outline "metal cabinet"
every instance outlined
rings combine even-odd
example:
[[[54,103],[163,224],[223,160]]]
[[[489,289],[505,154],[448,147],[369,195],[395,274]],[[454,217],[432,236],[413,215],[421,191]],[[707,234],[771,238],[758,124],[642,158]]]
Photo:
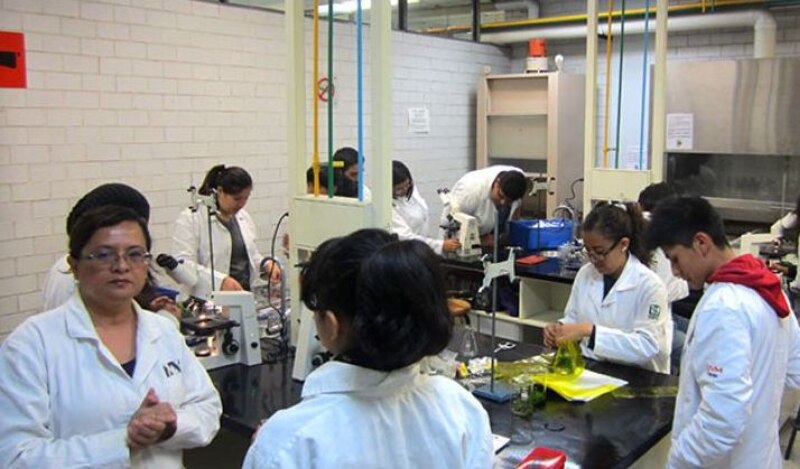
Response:
[[[480,168],[497,164],[509,164],[522,168],[533,181],[531,194],[523,202],[524,215],[537,218],[550,217],[558,205],[574,194],[573,205],[580,205],[582,200],[582,184],[572,184],[583,176],[584,100],[584,76],[561,72],[549,72],[534,74],[485,75],[479,81],[477,95],[476,167]]]

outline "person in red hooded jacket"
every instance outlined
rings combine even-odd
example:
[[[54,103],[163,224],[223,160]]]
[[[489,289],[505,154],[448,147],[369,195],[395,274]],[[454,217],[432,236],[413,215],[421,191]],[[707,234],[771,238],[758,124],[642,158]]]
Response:
[[[784,385],[795,388],[800,387],[800,330],[776,275],[760,260],[749,254],[737,255],[727,241],[721,216],[705,199],[694,197],[663,201],[654,211],[648,233],[649,245],[663,249],[675,273],[686,280],[694,290],[709,284],[690,321],[684,347],[668,468],[781,468],[781,456],[778,438],[780,406]]]

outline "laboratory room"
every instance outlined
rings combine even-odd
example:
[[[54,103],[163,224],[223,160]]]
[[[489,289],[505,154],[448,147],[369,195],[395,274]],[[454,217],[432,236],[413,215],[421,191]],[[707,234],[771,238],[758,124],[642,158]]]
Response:
[[[0,0],[0,285],[0,467],[267,468],[800,468],[800,449],[793,444],[800,425],[800,276],[800,0],[147,0]]]

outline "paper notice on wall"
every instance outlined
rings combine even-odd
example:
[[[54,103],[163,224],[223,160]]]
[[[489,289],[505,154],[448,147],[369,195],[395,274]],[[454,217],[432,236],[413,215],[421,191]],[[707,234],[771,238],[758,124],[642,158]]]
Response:
[[[408,131],[411,133],[430,133],[430,121],[429,110],[426,108],[408,108]]]
[[[646,152],[640,153],[640,145],[628,145],[625,149],[622,168],[627,169],[641,170],[648,167],[648,156]]]
[[[693,150],[693,114],[687,113],[671,113],[667,114],[666,125],[666,150]]]

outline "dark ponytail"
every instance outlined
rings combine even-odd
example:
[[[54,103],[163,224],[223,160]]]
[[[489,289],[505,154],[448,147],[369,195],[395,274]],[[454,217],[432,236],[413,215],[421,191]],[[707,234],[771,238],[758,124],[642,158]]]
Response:
[[[211,195],[217,187],[221,187],[226,194],[233,195],[237,195],[246,189],[251,188],[253,184],[252,179],[248,173],[242,168],[234,166],[226,168],[224,164],[213,166],[209,171],[208,171],[201,186],[198,191],[201,195]]]
[[[645,246],[645,222],[641,209],[638,204],[629,202],[617,203],[599,202],[592,210],[585,220],[583,226],[584,231],[598,231],[605,237],[617,241],[626,236],[630,241],[630,252],[638,258],[646,266],[650,265],[652,252]]]

